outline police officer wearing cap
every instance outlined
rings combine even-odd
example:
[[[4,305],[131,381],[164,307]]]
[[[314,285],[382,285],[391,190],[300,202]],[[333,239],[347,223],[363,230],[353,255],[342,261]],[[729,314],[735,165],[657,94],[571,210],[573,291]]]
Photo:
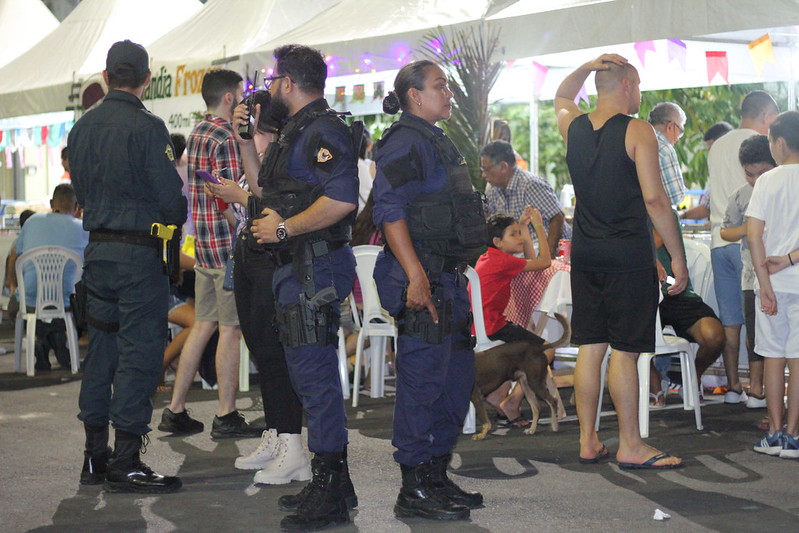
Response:
[[[83,227],[91,233],[85,253],[83,279],[87,292],[87,314],[89,345],[79,399],[79,418],[84,424],[86,436],[85,460],[81,477],[81,484],[100,484],[112,492],[167,493],[181,488],[180,478],[157,474],[140,460],[140,451],[146,444],[152,412],[151,397],[158,383],[167,331],[168,282],[162,259],[162,241],[150,234],[152,223],[181,226],[186,220],[187,202],[181,191],[182,181],[176,170],[171,140],[163,121],[146,110],[140,99],[151,78],[148,54],[142,46],[127,40],[114,43],[108,53],[103,76],[110,90],[101,105],[82,116],[69,133],[71,179],[79,202],[84,208]],[[109,419],[116,430],[113,454],[109,455]]]
[[[281,497],[279,507],[294,512],[282,520],[281,528],[291,531],[306,531],[349,521],[348,509],[358,504],[346,464],[347,429],[336,348],[340,303],[353,289],[355,262],[349,242],[358,196],[357,152],[350,129],[323,99],[328,66],[319,52],[305,46],[287,45],[275,50],[275,75],[269,78],[273,117],[284,122],[278,140],[269,145],[258,175],[262,192],[260,217],[252,221],[251,234],[277,264],[272,283],[277,305],[278,324],[292,383],[306,413],[308,429],[308,447],[313,454],[311,483],[299,494]],[[247,175],[257,169],[257,155],[252,145],[240,145]]]
[[[397,388],[393,432],[394,458],[401,466],[402,486],[394,508],[397,517],[417,516],[430,519],[467,520],[471,509],[482,505],[482,494],[463,491],[447,477],[447,469],[468,405],[474,377],[474,354],[471,341],[470,305],[464,271],[466,263],[476,257],[484,246],[486,232],[481,195],[473,190],[464,158],[436,124],[451,117],[451,93],[444,71],[432,61],[415,61],[404,66],[395,78],[394,89],[384,100],[384,111],[393,114],[402,109],[401,118],[386,131],[377,146],[374,222],[381,228],[388,244],[377,259],[374,276],[383,307],[396,318],[399,329],[397,356]]]

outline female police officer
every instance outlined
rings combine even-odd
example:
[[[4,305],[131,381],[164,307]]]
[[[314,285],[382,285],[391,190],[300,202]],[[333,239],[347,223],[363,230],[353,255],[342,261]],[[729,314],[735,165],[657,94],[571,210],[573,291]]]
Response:
[[[469,302],[463,268],[478,253],[485,240],[485,225],[480,194],[473,191],[464,159],[436,123],[451,117],[451,93],[443,70],[432,61],[418,61],[405,65],[395,78],[394,89],[384,100],[384,111],[393,114],[402,109],[402,116],[383,136],[378,145],[377,173],[374,185],[375,223],[382,228],[387,244],[377,260],[374,276],[383,306],[397,319],[400,330],[397,363],[397,391],[393,432],[394,456],[402,471],[402,487],[394,509],[396,516],[417,516],[434,519],[468,519],[470,509],[482,505],[482,495],[463,491],[447,478],[446,471],[468,404],[474,376],[474,355],[471,344]]]

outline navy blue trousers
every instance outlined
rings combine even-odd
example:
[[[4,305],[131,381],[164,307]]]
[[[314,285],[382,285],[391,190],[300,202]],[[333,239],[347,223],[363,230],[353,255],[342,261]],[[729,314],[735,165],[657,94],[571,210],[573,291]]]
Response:
[[[90,291],[88,298],[88,312],[94,319],[108,323],[120,323],[118,332],[110,333],[89,325],[89,345],[79,398],[79,419],[90,425],[106,426],[110,420],[116,429],[139,435],[148,433],[153,407],[150,399],[156,388],[160,376],[167,334],[168,292],[168,278],[164,274],[161,260],[156,250],[144,246],[116,243],[90,243],[86,250],[83,279]]]
[[[403,334],[399,335],[396,362],[397,384],[392,443],[397,449],[393,456],[398,463],[413,466],[450,452],[456,444],[462,423],[467,413],[475,373],[474,352],[471,346],[471,331],[465,326],[470,309],[466,279],[462,274],[443,273],[440,278],[446,300],[453,302],[452,331],[441,344],[433,344]],[[402,267],[393,256],[381,253],[377,260],[374,276],[383,307],[397,319],[404,307],[402,294],[408,282]]]
[[[323,346],[311,345],[295,347],[284,346],[285,355],[291,381],[305,411],[308,427],[308,448],[313,453],[342,452],[348,441],[344,404],[338,368],[337,344],[334,330],[331,343]],[[340,302],[352,292],[355,273],[355,262],[351,247],[345,246],[324,256],[314,259],[314,281],[317,291],[323,288],[334,286]],[[274,274],[273,290],[281,310],[298,301],[302,288],[291,264],[279,268]],[[332,307],[337,317],[340,313],[340,304],[333,302]]]

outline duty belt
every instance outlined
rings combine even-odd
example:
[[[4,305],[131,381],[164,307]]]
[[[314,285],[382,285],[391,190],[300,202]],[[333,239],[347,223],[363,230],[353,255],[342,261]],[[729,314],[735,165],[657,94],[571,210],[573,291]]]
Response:
[[[464,273],[469,263],[459,258],[448,257],[430,253],[423,250],[417,250],[418,255],[420,262],[429,275],[436,275],[444,272],[449,273]],[[396,258],[388,244],[383,245],[385,253],[389,254]]]
[[[120,231],[103,229],[91,231],[89,237],[89,242],[117,242],[150,247],[160,252],[162,245],[161,241],[156,237],[154,237],[147,232],[137,231]]]

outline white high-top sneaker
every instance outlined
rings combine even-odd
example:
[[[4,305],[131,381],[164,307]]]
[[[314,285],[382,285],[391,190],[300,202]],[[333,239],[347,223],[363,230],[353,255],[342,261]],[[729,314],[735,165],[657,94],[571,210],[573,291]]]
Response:
[[[278,435],[279,445],[277,456],[267,464],[265,468],[256,473],[254,477],[254,483],[261,484],[287,484],[293,481],[307,481],[311,479],[310,465],[304,451],[300,434],[290,434],[284,433]]]
[[[261,441],[255,450],[248,455],[238,457],[235,462],[235,468],[246,470],[259,470],[265,467],[278,455],[280,443],[276,429],[270,429],[263,432]]]

